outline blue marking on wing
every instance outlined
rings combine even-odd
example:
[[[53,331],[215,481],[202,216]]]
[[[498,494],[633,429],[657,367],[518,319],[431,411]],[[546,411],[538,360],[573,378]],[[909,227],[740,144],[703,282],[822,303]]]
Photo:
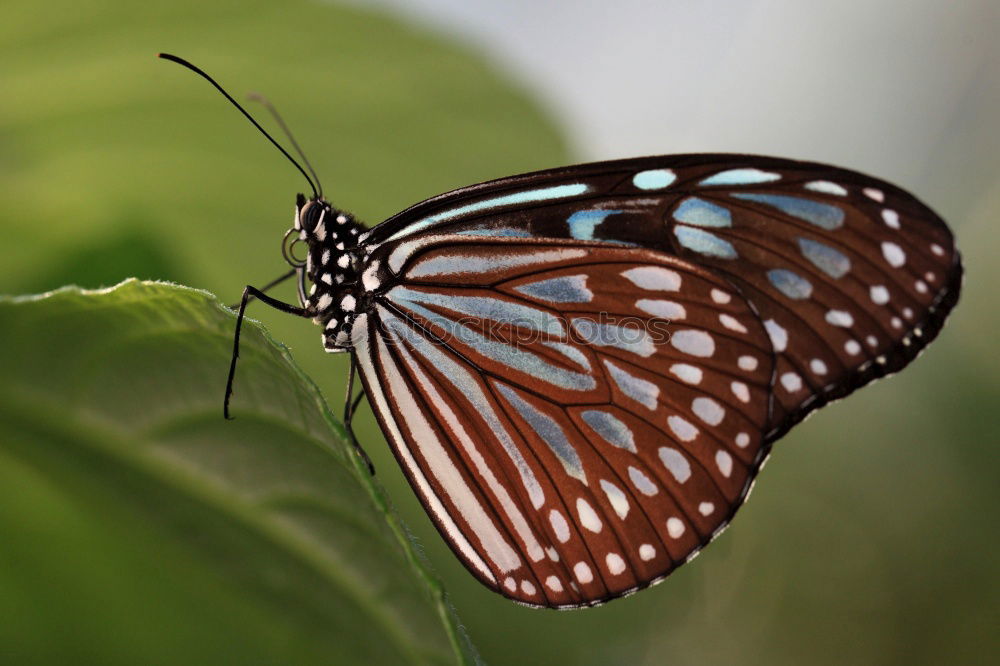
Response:
[[[674,233],[680,244],[686,248],[704,255],[727,259],[734,259],[738,257],[738,253],[731,243],[711,233],[698,228],[683,226],[675,226]]]
[[[820,242],[805,238],[798,238],[798,243],[803,255],[816,266],[827,274],[836,279],[846,274],[851,269],[851,262],[849,258],[839,251]]]
[[[482,319],[502,324],[556,336],[562,336],[565,332],[564,326],[559,318],[544,310],[503,299],[487,296],[474,296],[458,294],[445,294],[412,289],[402,286],[395,286],[388,294],[391,300],[411,309],[418,310],[423,314],[428,310],[419,306],[434,306],[447,309],[474,319]]]
[[[705,186],[740,185],[747,185],[778,181],[782,177],[778,173],[767,172],[754,168],[741,168],[739,169],[731,169],[717,173],[702,180],[699,184]]]
[[[417,221],[408,225],[388,238],[386,242],[410,235],[438,223],[464,215],[506,206],[571,197],[585,193],[590,189],[588,185],[581,183],[574,183],[519,191],[502,195],[445,210]]]
[[[460,235],[494,237],[508,237],[529,238],[534,235],[526,230],[511,228],[474,228],[456,232]]]
[[[516,410],[538,436],[552,451],[560,461],[568,474],[587,484],[587,480],[578,454],[558,422],[523,399],[511,388],[503,384],[497,383],[495,385],[502,395]]]
[[[581,415],[584,421],[606,441],[616,447],[624,449],[633,453],[637,452],[632,431],[625,423],[607,411],[601,410],[586,410]]]
[[[844,211],[838,206],[795,196],[752,193],[734,193],[730,195],[736,198],[764,204],[777,209],[782,212],[827,230],[834,230],[842,226],[845,215]]]
[[[414,291],[398,285],[386,293],[386,297],[401,307],[416,313],[444,331],[446,340],[458,341],[471,347],[477,352],[490,359],[507,366],[513,370],[536,377],[541,381],[567,390],[590,391],[596,387],[596,382],[589,372],[575,372],[553,364],[520,346],[486,336],[455,319],[444,315],[422,304],[428,300],[426,294],[420,293],[414,296]],[[515,322],[519,327],[540,330],[547,328],[550,320],[534,321],[530,318],[522,322]],[[467,303],[441,304],[450,309],[459,308],[470,310]],[[498,316],[514,313],[509,308]]]
[[[802,300],[810,297],[814,286],[806,279],[791,271],[786,269],[773,269],[767,272],[767,276],[772,285],[787,297],[794,300]]]
[[[553,303],[587,303],[593,299],[593,293],[586,285],[587,275],[575,275],[571,276],[563,276],[527,283],[515,288],[514,290],[531,297]]]
[[[676,179],[676,175],[672,170],[666,169],[645,170],[634,175],[632,181],[634,186],[640,189],[649,190],[663,189],[673,183]]]
[[[594,232],[596,227],[603,222],[610,215],[621,213],[621,210],[583,210],[577,211],[570,215],[567,221],[571,237],[580,240],[594,240]]]
[[[704,227],[730,227],[732,223],[731,213],[728,209],[696,197],[690,197],[683,200],[672,215],[677,221]]]
[[[586,318],[573,318],[572,323],[573,332],[583,341],[599,347],[611,347],[631,352],[643,357],[648,357],[655,353],[656,348],[651,336],[639,326],[630,327]]]

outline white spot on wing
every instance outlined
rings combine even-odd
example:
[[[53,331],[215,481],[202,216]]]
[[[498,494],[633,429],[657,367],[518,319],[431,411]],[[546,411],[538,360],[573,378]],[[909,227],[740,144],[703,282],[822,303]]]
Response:
[[[874,285],[870,287],[870,297],[873,303],[877,305],[885,305],[889,300],[890,296],[887,288],[883,285]]]
[[[670,537],[676,539],[683,535],[685,531],[685,525],[678,517],[670,517],[666,522],[667,532]]]
[[[695,439],[699,432],[695,426],[681,416],[673,415],[667,418],[669,427],[678,438],[683,441],[691,441]]]
[[[606,555],[606,564],[609,571],[612,575],[619,575],[626,570],[626,564],[619,554],[611,552]]]
[[[685,483],[691,476],[691,469],[690,464],[681,452],[671,447],[659,447],[658,454],[660,459],[664,466],[675,479],[679,483]]]
[[[658,487],[641,471],[633,466],[629,466],[628,473],[630,480],[635,487],[643,494],[647,496],[655,496],[658,492]]]
[[[639,266],[622,272],[622,276],[640,288],[655,291],[677,291],[681,285],[681,278],[678,272],[658,266]]]
[[[825,316],[826,321],[833,326],[842,327],[851,327],[854,323],[852,315],[846,311],[838,310],[829,310]]]
[[[562,543],[568,542],[570,535],[568,524],[563,515],[556,509],[552,509],[549,514],[549,521],[558,540]]]
[[[678,303],[670,301],[654,299],[640,299],[635,303],[638,309],[655,316],[670,320],[675,320],[684,319],[687,315],[685,307]]]
[[[788,338],[787,331],[773,319],[769,319],[764,322],[765,328],[771,340],[775,352],[784,352],[787,347]]]
[[[839,196],[846,196],[848,193],[846,189],[839,185],[833,182],[825,180],[818,180],[806,183],[804,187],[809,190],[817,192]]]
[[[715,459],[716,465],[723,476],[727,477],[727,478],[731,476],[733,465],[733,459],[729,453],[721,449],[716,452]]]
[[[897,268],[902,266],[905,264],[906,258],[905,254],[901,247],[897,244],[892,242],[886,241],[881,244],[882,252],[885,259],[891,266]]]
[[[701,369],[693,365],[682,363],[675,363],[670,367],[670,372],[686,383],[696,385],[702,381],[703,377],[703,373]]]
[[[725,415],[725,410],[718,402],[711,398],[707,397],[696,397],[692,403],[692,410],[701,420],[710,425],[718,425],[723,419]]]
[[[715,344],[713,338],[705,331],[689,329],[684,329],[676,332],[671,336],[670,340],[673,347],[680,351],[693,356],[702,357],[711,357],[715,351]]]
[[[592,507],[583,497],[577,499],[576,506],[581,525],[590,531],[598,534],[602,529],[602,522]]]
[[[791,393],[794,393],[802,389],[802,379],[797,373],[791,372],[785,372],[780,379],[781,383],[785,390]]]
[[[713,301],[719,304],[728,304],[731,300],[731,295],[728,293],[715,288],[713,288],[710,293]]]
[[[623,491],[613,484],[606,480],[602,479],[599,484],[604,491],[612,508],[620,519],[626,519],[630,507],[626,496]]]
[[[874,188],[864,188],[863,193],[869,198],[880,203],[884,202],[884,194],[881,190]]]
[[[730,330],[745,334],[749,331],[745,326],[734,317],[725,313],[719,314],[719,319],[723,326]]]
[[[592,571],[586,562],[580,561],[573,568],[574,574],[579,582],[582,584],[590,583],[593,579]]]

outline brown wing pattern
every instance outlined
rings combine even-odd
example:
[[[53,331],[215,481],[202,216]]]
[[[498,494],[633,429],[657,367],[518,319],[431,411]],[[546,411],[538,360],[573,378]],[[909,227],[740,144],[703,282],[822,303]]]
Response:
[[[685,261],[655,251],[584,242],[451,236],[428,238],[396,265],[397,276],[354,323],[353,338],[366,391],[397,457],[444,537],[471,571],[493,590],[526,604],[559,607],[586,605],[629,593],[661,579],[692,556],[726,525],[742,502],[765,455],[773,361],[770,339],[755,313],[727,281]]]

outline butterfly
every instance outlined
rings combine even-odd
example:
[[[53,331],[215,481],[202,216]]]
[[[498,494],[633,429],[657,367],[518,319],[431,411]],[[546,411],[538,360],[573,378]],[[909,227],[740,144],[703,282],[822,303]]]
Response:
[[[282,250],[298,283],[299,304],[284,303],[249,285],[241,301],[225,403],[227,417],[243,314],[250,298],[319,323],[326,351],[350,354],[364,391],[344,408],[347,426],[362,395],[367,397],[391,449],[439,532],[471,573],[488,588],[525,605],[560,608],[596,605],[654,584],[688,561],[725,528],[745,499],[774,442],[814,410],[906,365],[934,339],[959,297],[963,270],[951,231],[932,210],[898,187],[856,172],[815,163],[748,155],[698,154],[629,159],[558,168],[481,183],[425,200],[369,229],[317,192],[298,196]],[[186,61],[164,55],[204,76],[278,145],[213,79]],[[279,146],[310,182],[309,175]]]

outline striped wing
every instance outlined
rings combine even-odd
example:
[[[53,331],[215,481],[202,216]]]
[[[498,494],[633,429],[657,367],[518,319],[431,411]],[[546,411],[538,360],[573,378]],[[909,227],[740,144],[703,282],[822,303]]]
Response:
[[[826,165],[772,158],[735,155],[681,155],[589,164],[513,177],[461,189],[420,203],[376,227],[362,239],[369,251],[392,246],[397,265],[416,248],[443,233],[471,236],[601,240],[655,249],[708,268],[751,304],[766,328],[778,361],[773,380],[774,398],[765,431],[772,442],[812,410],[879,377],[903,368],[934,338],[958,298],[962,269],[951,233],[936,214],[905,191],[877,179]]]
[[[399,462],[446,540],[474,575],[499,593],[526,604],[559,607],[593,604],[654,583],[685,562],[725,526],[743,500],[764,457],[773,364],[772,345],[760,320],[730,283],[707,270],[661,252],[596,243],[438,235],[393,260],[389,246],[371,256],[371,265],[390,264],[394,273],[355,322],[352,335],[365,389]]]

